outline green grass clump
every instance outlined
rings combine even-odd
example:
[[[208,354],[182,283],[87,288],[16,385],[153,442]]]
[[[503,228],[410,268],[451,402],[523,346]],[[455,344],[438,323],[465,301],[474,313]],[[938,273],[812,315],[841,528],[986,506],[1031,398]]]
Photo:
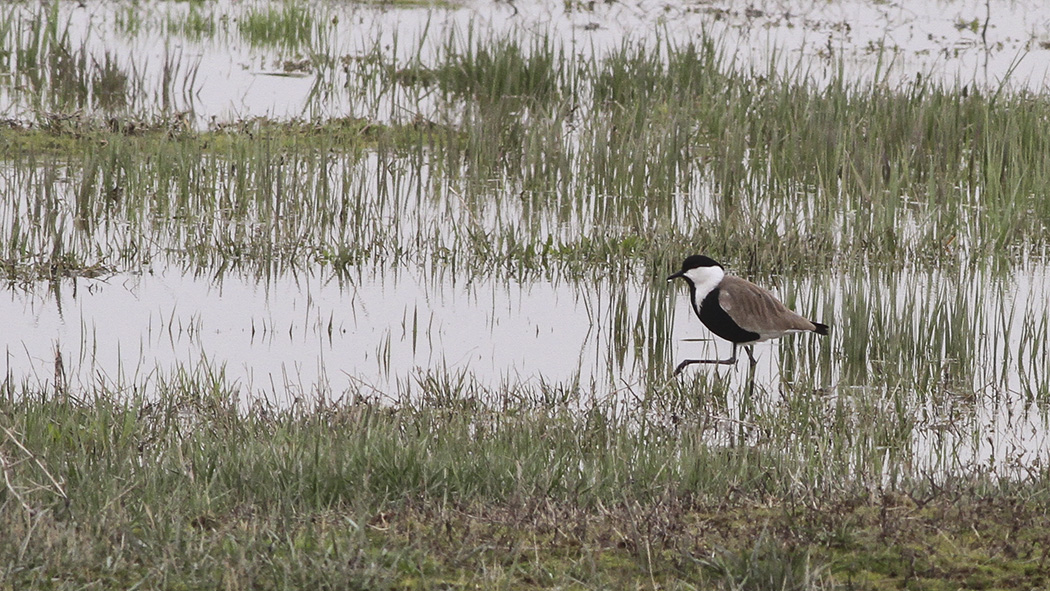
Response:
[[[277,47],[292,50],[310,46],[318,35],[318,23],[314,10],[308,6],[294,2],[280,2],[276,5],[267,3],[264,7],[253,7],[241,15],[237,23],[237,28],[242,37],[252,46],[265,47]]]
[[[178,13],[169,13],[167,17],[167,30],[192,40],[209,39],[215,37],[219,29],[218,20],[213,12],[207,12],[201,3],[191,2],[185,10]]]
[[[568,88],[565,68],[570,65],[564,54],[558,53],[550,39],[538,38],[529,46],[514,38],[507,39],[475,40],[470,33],[464,50],[454,49],[455,39],[451,37],[446,51],[448,63],[434,70],[433,75],[443,91],[489,103],[504,100],[515,99],[542,104],[557,100]]]

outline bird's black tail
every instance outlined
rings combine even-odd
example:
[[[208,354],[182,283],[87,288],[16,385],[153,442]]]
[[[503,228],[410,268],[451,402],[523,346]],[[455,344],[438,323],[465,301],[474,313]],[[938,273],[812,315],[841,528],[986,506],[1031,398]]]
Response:
[[[825,336],[829,334],[829,328],[827,325],[815,322],[813,322],[814,326],[813,332],[814,332],[820,335],[825,335]]]

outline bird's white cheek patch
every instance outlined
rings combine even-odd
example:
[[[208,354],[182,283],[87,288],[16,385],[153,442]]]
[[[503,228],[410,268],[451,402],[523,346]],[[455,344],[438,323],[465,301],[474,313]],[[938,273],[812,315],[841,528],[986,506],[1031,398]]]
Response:
[[[724,276],[724,271],[719,267],[699,267],[688,270],[683,274],[693,282],[695,288],[697,303],[701,302],[711,291],[715,289],[722,280]]]

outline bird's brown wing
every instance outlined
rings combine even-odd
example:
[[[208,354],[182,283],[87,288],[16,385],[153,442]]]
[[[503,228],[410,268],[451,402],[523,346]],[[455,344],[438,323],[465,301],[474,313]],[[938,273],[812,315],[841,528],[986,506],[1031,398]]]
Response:
[[[770,333],[781,333],[792,330],[814,330],[815,324],[789,309],[768,291],[742,278],[731,276],[725,276],[719,285],[719,304],[736,323],[743,329],[763,335]]]

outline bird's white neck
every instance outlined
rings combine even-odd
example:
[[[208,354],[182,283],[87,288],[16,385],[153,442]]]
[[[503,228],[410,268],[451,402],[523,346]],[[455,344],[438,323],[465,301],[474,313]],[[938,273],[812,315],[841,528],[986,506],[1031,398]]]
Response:
[[[691,281],[694,287],[695,299],[698,308],[709,293],[717,287],[722,280],[725,274],[724,270],[717,266],[710,266],[706,267],[697,267],[686,271],[683,275]]]

